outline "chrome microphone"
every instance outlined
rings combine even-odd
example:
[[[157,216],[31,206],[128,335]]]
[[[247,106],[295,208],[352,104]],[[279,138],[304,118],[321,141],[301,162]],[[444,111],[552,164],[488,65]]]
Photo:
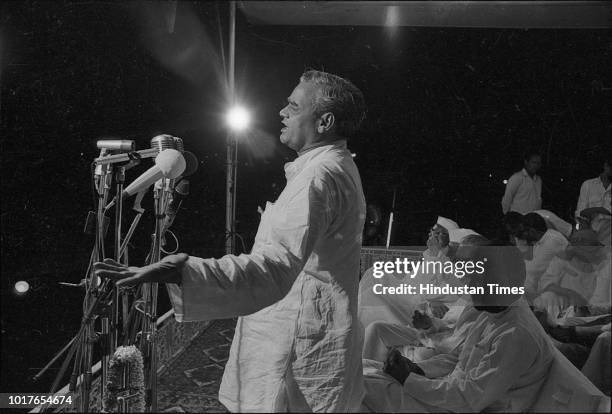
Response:
[[[161,152],[167,149],[172,149],[176,150],[177,146],[176,142],[173,136],[166,134],[162,134],[156,136],[152,138],[150,142],[151,144],[151,148],[157,149],[160,153]]]
[[[131,140],[122,140],[115,139],[111,140],[98,140],[96,145],[98,149],[105,149],[113,151],[126,152],[131,152],[135,151],[135,141]]]

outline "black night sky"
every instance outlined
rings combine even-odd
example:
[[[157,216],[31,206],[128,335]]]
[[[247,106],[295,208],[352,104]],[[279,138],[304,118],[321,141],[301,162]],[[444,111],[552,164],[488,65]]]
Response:
[[[386,216],[397,188],[395,245],[420,245],[426,229],[440,214],[485,234],[493,234],[501,215],[502,181],[521,168],[521,155],[528,147],[541,151],[544,207],[570,220],[582,181],[600,173],[602,155],[611,152],[612,35],[606,30],[542,30],[423,28],[265,26],[251,25],[238,10],[237,23],[236,84],[239,97],[253,112],[255,125],[239,144],[237,228],[249,251],[258,225],[257,207],[275,199],[285,184],[282,165],[296,156],[279,144],[280,110],[304,69],[311,67],[346,76],[365,93],[369,113],[359,136],[349,143],[361,173],[368,202],[379,204]],[[81,315],[82,291],[57,286],[58,281],[78,282],[84,276],[94,239],[83,232],[87,212],[94,209],[89,163],[98,155],[95,141],[110,136],[136,140],[137,149],[149,148],[149,140],[160,132],[179,136],[200,161],[200,168],[191,180],[191,192],[173,226],[183,251],[198,256],[222,256],[224,243],[225,160],[223,112],[228,103],[224,73],[227,62],[228,5],[224,2],[179,2],[172,34],[163,13],[164,2],[62,1],[8,1],[0,6],[2,242],[2,391],[47,391],[54,377],[52,369],[38,384],[28,380],[76,333]],[[153,227],[151,199],[147,201],[147,217],[141,222],[129,256],[134,265],[142,264]],[[17,280],[28,280],[32,288],[28,295],[17,299],[11,290]],[[145,169],[141,167],[128,171],[128,183]]]

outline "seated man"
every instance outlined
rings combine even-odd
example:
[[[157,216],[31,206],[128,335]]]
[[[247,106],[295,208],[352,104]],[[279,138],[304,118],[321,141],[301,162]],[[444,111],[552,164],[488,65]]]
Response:
[[[457,299],[452,306],[454,312],[458,313],[456,319],[448,313],[441,318],[431,317],[425,312],[419,311],[418,307],[414,311],[410,324],[404,324],[380,321],[372,322],[366,327],[364,343],[363,358],[384,362],[390,347],[401,347],[403,354],[417,361],[430,357],[437,353],[447,352],[461,345],[465,336],[466,329],[475,318],[475,313],[470,305],[469,297]],[[467,235],[461,242],[461,246],[474,246],[487,242],[484,237],[477,235]],[[442,296],[426,295],[441,301]],[[457,295],[447,295],[444,300],[448,300],[453,296],[455,300]]]
[[[548,229],[545,221],[543,217],[536,213],[528,213],[523,218],[523,224],[524,230],[523,237],[532,248],[532,258],[525,261],[526,270],[525,291],[526,298],[531,302],[537,295],[540,278],[546,270],[554,257],[564,252],[568,244],[568,240],[559,232],[553,229]]]
[[[547,319],[540,319],[546,331],[555,339],[554,344],[577,368],[582,368],[589,354],[591,347],[601,333],[604,326],[610,323],[610,286],[611,272],[610,251],[599,243],[596,234],[590,229],[574,231],[570,239],[570,243],[563,257],[554,258],[541,280],[539,296],[533,302],[537,311],[543,311]]]
[[[402,412],[435,412],[526,411],[536,400],[538,391],[546,379],[553,357],[552,344],[526,303],[520,294],[502,294],[497,290],[491,291],[489,284],[513,288],[515,292],[520,292],[525,278],[524,265],[519,252],[514,248],[499,248],[491,250],[479,246],[476,251],[457,255],[475,260],[488,258],[485,274],[470,277],[470,287],[475,288],[472,298],[474,307],[479,314],[468,330],[463,346],[453,352],[435,356],[439,360],[445,359],[449,370],[432,379],[427,371],[427,361],[417,364],[392,351],[383,369],[386,375],[375,369],[381,364],[364,360],[366,395],[362,408],[377,411]]]
[[[441,316],[449,309],[444,307],[445,297],[433,298],[429,301],[419,295],[396,295],[376,294],[373,289],[376,284],[381,284],[386,287],[400,286],[404,284],[435,283],[439,278],[445,276],[432,273],[417,272],[419,274],[395,273],[384,272],[383,277],[376,277],[375,268],[370,268],[364,274],[359,285],[359,294],[358,301],[359,305],[358,316],[361,323],[364,327],[375,321],[383,321],[405,325],[410,324],[414,310],[418,308],[430,312],[435,316]],[[451,220],[439,216],[437,222],[429,232],[427,240],[427,248],[422,254],[422,264],[426,262],[446,262],[453,254],[453,249],[450,245],[449,230],[457,229],[458,225]],[[458,297],[453,297],[451,301],[456,301]],[[431,302],[431,306],[427,303]]]
[[[602,246],[597,239],[597,235],[589,229],[575,231],[570,238],[570,244],[563,254],[554,258],[540,280],[538,294],[534,302],[534,307],[547,310],[551,323],[564,311],[570,306],[585,307],[590,307],[589,314],[597,314],[608,313],[610,309],[610,250]]]

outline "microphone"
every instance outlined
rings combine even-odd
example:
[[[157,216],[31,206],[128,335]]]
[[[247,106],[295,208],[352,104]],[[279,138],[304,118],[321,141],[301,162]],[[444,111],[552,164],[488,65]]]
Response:
[[[177,150],[177,145],[174,137],[170,135],[166,134],[161,134],[163,135],[158,135],[152,138],[150,142],[152,149],[157,149],[160,153],[167,149],[172,149]]]
[[[165,149],[156,157],[154,166],[150,168],[137,178],[127,187],[123,190],[122,197],[129,197],[144,190],[157,181],[163,178],[174,179],[178,177],[184,172],[186,165],[185,159],[180,152],[174,149]]]
[[[162,234],[169,228],[170,228],[181,206],[182,202],[189,194],[190,188],[190,184],[188,179],[182,179],[177,185],[174,191],[172,201],[168,205],[164,222],[163,226],[163,230]]]
[[[131,152],[135,151],[135,141],[131,140],[120,140],[117,139],[113,140],[97,140],[97,149],[105,149],[114,151],[125,152]]]
[[[186,165],[185,170],[182,175],[183,178],[188,177],[192,175],[197,171],[199,166],[199,162],[197,158],[193,153],[189,151],[185,151],[184,153],[183,151],[183,156],[185,159]]]

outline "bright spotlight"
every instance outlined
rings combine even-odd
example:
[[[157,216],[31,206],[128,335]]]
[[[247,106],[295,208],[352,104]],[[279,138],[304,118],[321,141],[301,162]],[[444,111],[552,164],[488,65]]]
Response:
[[[17,281],[14,286],[14,290],[16,294],[21,296],[26,294],[30,288],[28,282],[24,281]]]
[[[229,111],[227,115],[226,120],[230,128],[238,131],[246,129],[248,127],[250,120],[250,114],[243,107],[237,106]]]

